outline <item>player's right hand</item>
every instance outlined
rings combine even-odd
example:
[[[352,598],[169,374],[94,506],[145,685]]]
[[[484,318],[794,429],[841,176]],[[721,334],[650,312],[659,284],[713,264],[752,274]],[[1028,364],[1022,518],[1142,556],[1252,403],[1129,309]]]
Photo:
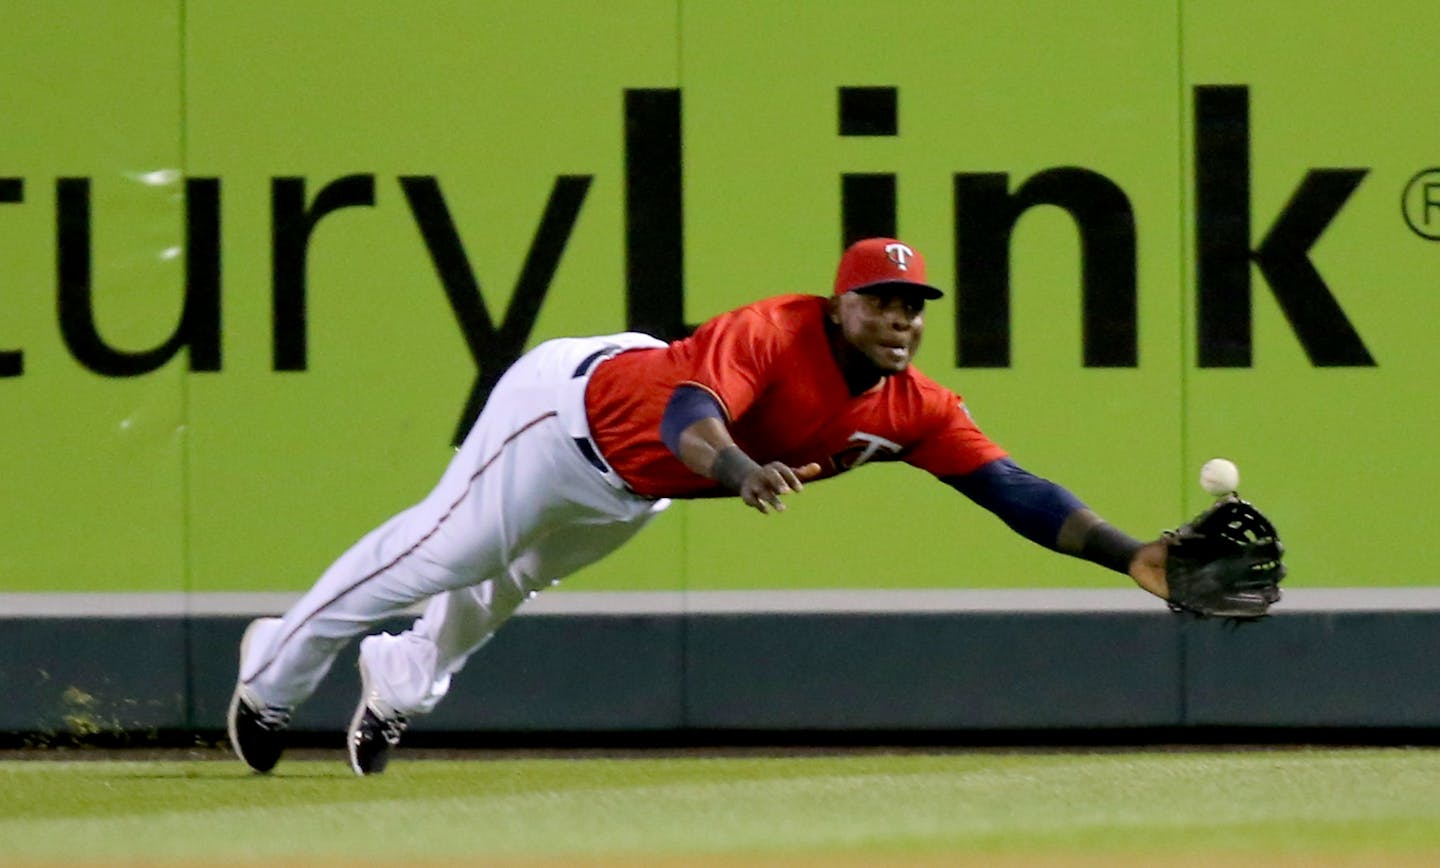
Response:
[[[821,471],[820,465],[813,462],[798,468],[792,468],[782,462],[774,461],[758,467],[746,476],[739,493],[744,502],[764,514],[768,514],[771,509],[780,512],[786,509],[780,495],[803,491],[803,482],[818,476]]]

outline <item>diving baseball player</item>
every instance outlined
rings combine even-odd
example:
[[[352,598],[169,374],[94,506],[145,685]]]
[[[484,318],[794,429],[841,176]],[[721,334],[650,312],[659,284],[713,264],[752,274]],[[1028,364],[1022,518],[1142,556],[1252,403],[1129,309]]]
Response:
[[[926,377],[911,364],[923,332],[925,302],[943,294],[926,282],[925,260],[914,248],[894,238],[863,239],[844,252],[830,296],[784,295],[750,304],[707,321],[689,338],[668,344],[637,333],[546,341],[521,358],[499,381],[477,422],[430,495],[365,536],[339,558],[283,617],[256,619],[241,642],[239,676],[227,722],[235,753],[259,773],[272,769],[282,754],[291,710],[310,696],[347,640],[425,600],[423,615],[402,635],[368,635],[359,646],[362,693],[348,732],[349,763],[360,776],[381,772],[410,719],[431,711],[446,694],[451,678],[526,599],[623,544],[677,498],[735,496],[762,513],[785,510],[784,497],[811,483],[878,461],[903,461],[935,475],[1040,545],[1128,574],[1144,589],[1166,598],[1164,541],[1143,544],[1101,520],[1067,489],[1025,471],[974,425],[960,397]]]

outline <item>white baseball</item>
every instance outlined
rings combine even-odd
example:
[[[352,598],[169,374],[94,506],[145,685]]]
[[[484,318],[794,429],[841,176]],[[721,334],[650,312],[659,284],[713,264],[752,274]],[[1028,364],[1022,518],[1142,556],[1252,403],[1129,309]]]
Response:
[[[1239,472],[1237,466],[1232,462],[1223,458],[1215,458],[1205,462],[1200,471],[1199,481],[1202,488],[1210,495],[1220,497],[1227,495],[1238,490],[1239,480]]]

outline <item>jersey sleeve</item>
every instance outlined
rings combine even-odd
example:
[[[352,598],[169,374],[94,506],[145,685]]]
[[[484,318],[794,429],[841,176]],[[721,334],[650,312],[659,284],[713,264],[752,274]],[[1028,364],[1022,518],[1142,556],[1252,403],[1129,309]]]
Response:
[[[948,390],[938,387],[927,396],[928,415],[933,416],[935,423],[929,432],[903,456],[905,461],[938,477],[962,476],[991,461],[1008,456],[1007,452],[988,438],[974,422],[961,397]]]
[[[680,384],[696,386],[712,394],[720,404],[728,422],[740,416],[755,402],[777,371],[774,361],[782,354],[785,332],[763,314],[748,308],[741,308],[706,322],[692,335],[692,354]]]

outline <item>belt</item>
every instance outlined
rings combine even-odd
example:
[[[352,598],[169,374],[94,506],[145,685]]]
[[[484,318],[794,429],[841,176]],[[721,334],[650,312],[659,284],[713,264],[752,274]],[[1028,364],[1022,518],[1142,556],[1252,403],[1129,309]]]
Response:
[[[587,461],[608,480],[624,483],[620,478],[602,457],[598,448],[589,436],[573,438],[575,444]],[[587,376],[598,363],[619,353],[623,348],[611,345],[596,351],[580,362],[572,375],[572,379],[579,379]]]
[[[620,348],[612,345],[601,348],[594,352],[581,361],[572,375],[572,379],[583,377],[600,361],[616,354]]]

